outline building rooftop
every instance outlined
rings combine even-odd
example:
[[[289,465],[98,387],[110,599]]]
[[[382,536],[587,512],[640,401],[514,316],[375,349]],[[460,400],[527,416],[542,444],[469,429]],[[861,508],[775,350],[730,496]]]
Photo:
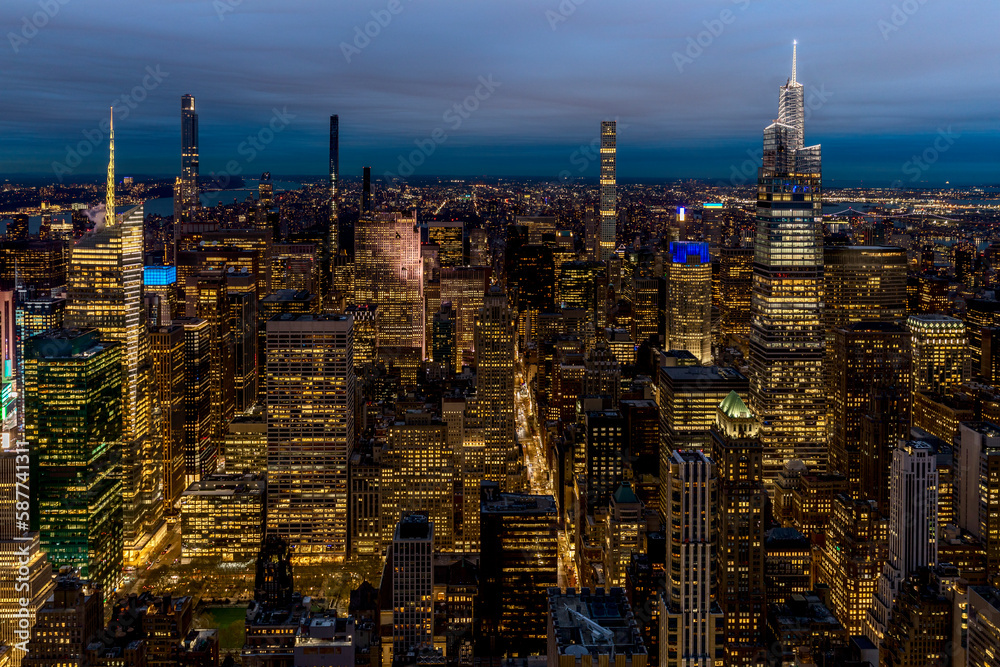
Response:
[[[559,655],[646,655],[647,651],[644,645],[641,634],[623,589],[614,588],[607,592],[599,588],[592,594],[586,587],[578,593],[569,587],[564,595],[558,588],[549,588],[549,612],[551,619],[551,631]]]

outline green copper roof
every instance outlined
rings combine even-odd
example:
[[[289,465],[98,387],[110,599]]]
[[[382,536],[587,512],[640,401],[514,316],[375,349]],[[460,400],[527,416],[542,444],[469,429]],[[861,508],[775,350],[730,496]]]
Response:
[[[622,483],[616,491],[613,496],[616,504],[632,504],[640,502],[632,489],[630,485],[626,483]]]
[[[732,390],[727,397],[720,403],[719,408],[724,413],[731,419],[742,419],[753,418],[752,414],[738,394]]]

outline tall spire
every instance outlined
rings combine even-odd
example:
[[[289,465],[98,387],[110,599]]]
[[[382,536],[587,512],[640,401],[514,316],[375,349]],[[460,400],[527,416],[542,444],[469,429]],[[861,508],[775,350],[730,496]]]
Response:
[[[111,106],[109,159],[107,175],[106,192],[106,206],[105,225],[112,225],[116,223],[115,210],[115,180],[114,157],[114,140],[113,117],[113,108]]]
[[[797,83],[797,40],[793,40],[793,59],[792,68],[791,83]]]

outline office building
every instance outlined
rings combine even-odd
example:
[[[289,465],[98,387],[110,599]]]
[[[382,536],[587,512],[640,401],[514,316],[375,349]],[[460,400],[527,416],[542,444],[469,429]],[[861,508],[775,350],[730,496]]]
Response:
[[[39,611],[27,645],[27,653],[21,662],[21,667],[52,667],[56,665],[86,665],[85,651],[91,639],[104,626],[104,611],[102,595],[107,597],[108,591],[102,591],[96,582],[82,580],[74,574],[61,574],[56,580],[55,589],[43,608]]]
[[[432,645],[434,636],[433,617],[433,608],[435,525],[427,517],[419,514],[409,514],[402,517],[395,526],[389,559],[391,564],[387,569],[392,575],[392,650],[394,658],[402,657],[410,650],[423,645]]]
[[[481,415],[486,447],[484,479],[505,484],[507,455],[515,445],[515,351],[513,315],[508,305],[505,293],[494,286],[485,296],[482,308],[476,321],[475,338],[477,405]]]
[[[1000,644],[1000,590],[991,586],[971,586],[968,595],[968,667],[996,667],[1000,662],[998,651]]]
[[[659,371],[660,446],[661,513],[665,502],[663,482],[672,464],[672,451],[686,449],[703,449],[709,452],[711,440],[710,431],[716,421],[717,409],[732,391],[747,396],[749,385],[747,378],[734,369],[721,367],[684,366],[663,367]]]
[[[670,457],[670,466],[662,484],[668,489],[661,503],[666,518],[667,536],[665,572],[669,584],[660,595],[659,664],[663,667],[679,667],[683,665],[709,666],[718,663],[725,644],[724,616],[717,599],[717,549],[715,541],[718,528],[717,478],[714,463],[698,450],[677,450]]]
[[[986,555],[986,568],[991,586],[1000,585],[1000,496],[997,491],[1000,480],[1000,428],[992,423],[971,421],[960,424],[960,437],[956,446],[954,484],[958,526],[981,542]]]
[[[938,519],[938,486],[937,455],[926,442],[901,440],[893,453],[890,486],[890,510],[887,558],[877,585],[872,607],[866,619],[866,634],[876,646],[883,641],[896,598],[903,581],[921,567],[934,567],[937,563]]]
[[[282,289],[269,294],[259,301],[257,315],[258,319],[257,324],[258,346],[257,352],[259,397],[262,404],[266,401],[267,374],[266,323],[277,315],[288,314],[319,314],[321,310],[321,301],[317,295],[303,290]]]
[[[711,430],[712,439],[711,458],[716,465],[719,512],[716,556],[719,562],[716,589],[718,602],[725,616],[725,647],[726,663],[732,665],[754,665],[763,649],[765,605],[765,578],[764,511],[767,499],[762,476],[762,453],[759,437],[759,423],[736,392],[732,391],[718,407],[716,423]]]
[[[67,259],[63,242],[56,240],[30,240],[18,241],[6,239],[0,243],[0,284],[5,290],[19,287],[34,288],[40,294],[51,294],[62,289],[66,285],[67,271]]]
[[[53,330],[30,339],[25,345],[26,436],[31,452],[31,527],[40,533],[41,545],[55,568],[68,565],[101,586],[105,595],[111,595],[120,582],[123,559],[123,505],[121,462],[123,415],[121,345],[110,341],[102,342],[96,330]]]
[[[218,464],[218,441],[212,437],[211,384],[211,360],[212,342],[209,322],[201,318],[175,318],[174,323],[182,327],[184,332],[184,361],[185,373],[184,396],[184,455],[185,467],[184,488],[191,483],[215,472]]]
[[[616,176],[616,121],[601,121],[601,141],[600,156],[601,160],[600,187],[600,236],[598,261],[606,262],[615,252],[617,246],[616,237],[617,207]]]
[[[126,563],[135,564],[152,551],[164,532],[162,492],[162,453],[150,431],[152,399],[150,385],[152,374],[147,320],[144,314],[143,285],[144,217],[141,205],[118,215],[115,204],[114,139],[112,125],[105,206],[105,220],[93,232],[80,239],[71,248],[67,288],[66,325],[72,328],[96,328],[104,341],[120,342],[121,348],[124,430],[122,434],[122,496]]]
[[[670,261],[667,266],[666,331],[666,349],[690,351],[703,366],[712,363],[712,336],[711,323],[712,301],[712,268],[710,260],[708,243],[694,242],[671,242],[670,247]]]
[[[441,269],[458,267],[464,264],[464,251],[463,247],[464,225],[463,221],[436,221],[428,223],[428,242],[438,246],[438,263]]]
[[[935,573],[927,568],[920,568],[901,583],[883,641],[879,647],[880,664],[889,667],[908,665],[922,665],[945,664],[964,665],[965,661],[959,659],[965,648],[952,646],[954,617],[957,605],[944,594]]]
[[[185,347],[185,327],[180,324],[170,324],[151,329],[150,334],[155,394],[159,411],[159,431],[157,435],[161,447],[163,478],[163,495],[166,513],[170,513],[185,488],[185,403],[188,381]]]
[[[546,617],[549,587],[557,586],[558,552],[557,524],[558,514],[554,498],[550,496],[500,493],[496,483],[485,482],[482,487],[483,492],[480,517],[481,549],[479,600],[477,604],[479,627],[476,655],[498,657],[506,655],[522,657],[541,654],[546,651],[547,638]]]
[[[206,269],[188,279],[186,292],[187,316],[208,321],[210,338],[210,381],[212,434],[217,450],[225,436],[226,429],[235,414],[235,362],[233,354],[233,337],[230,328],[230,303],[225,271],[216,269]]]
[[[832,333],[832,353],[828,355],[830,360],[832,431],[829,464],[829,470],[850,478],[852,497],[858,497],[862,494],[880,501],[880,508],[886,511],[886,498],[875,493],[876,487],[862,485],[863,470],[870,470],[869,483],[878,483],[880,478],[886,477],[895,441],[908,435],[910,424],[910,333],[900,325],[881,321],[866,321],[835,328]],[[891,431],[885,439],[888,450],[862,453],[862,426],[865,415],[873,414],[873,401],[879,398],[892,401]]]
[[[267,322],[268,499],[267,506],[268,534],[287,536],[300,560],[342,560],[347,554],[347,464],[355,433],[355,387],[352,319],[342,315],[302,315],[286,314]]]
[[[824,251],[824,319],[827,332],[865,320],[898,321],[904,319],[906,312],[906,280],[907,262],[905,249],[891,246],[825,246]]]
[[[403,418],[389,427],[388,444],[381,454],[380,503],[383,545],[390,542],[397,523],[408,513],[419,513],[427,516],[434,526],[436,549],[447,551],[453,550],[456,525],[455,499],[461,490],[461,469],[456,454],[446,441],[446,425],[423,412],[408,411]]]
[[[442,268],[440,285],[441,295],[441,303],[450,303],[454,314],[455,328],[455,347],[452,362],[454,368],[459,369],[472,363],[475,357],[475,323],[483,304],[491,272],[489,267],[464,267]]]
[[[265,524],[266,482],[263,473],[242,473],[209,475],[190,485],[182,494],[180,511],[183,540],[182,557],[187,558],[211,557],[219,559],[223,562],[248,562],[257,555],[263,540]]]
[[[845,494],[840,494],[833,501],[829,528],[826,533],[824,554],[817,579],[830,587],[831,608],[850,634],[862,634],[865,624],[865,620],[873,601],[886,550],[886,522],[881,516],[873,500],[854,500]]]
[[[943,393],[958,386],[969,378],[970,368],[967,346],[966,326],[961,320],[938,314],[909,315],[907,326],[912,335],[912,368],[913,392],[928,390]]]
[[[420,256],[420,231],[416,221],[415,212],[407,216],[400,213],[364,212],[355,229],[355,287],[354,304],[370,303],[378,307],[379,346],[387,348],[406,348],[418,351],[423,358],[425,326],[423,307],[423,268]]]
[[[771,603],[782,602],[794,595],[806,593],[812,589],[812,543],[808,538],[793,527],[773,528],[767,532],[764,542],[765,554],[764,570],[767,583],[767,598]]]
[[[724,247],[719,250],[720,274],[720,315],[719,332],[726,339],[744,339],[750,334],[751,308],[751,295],[753,280],[753,247]]]
[[[227,473],[244,473],[267,471],[267,420],[263,409],[259,407],[251,411],[235,417],[228,427],[228,431],[224,444],[225,469]]]
[[[627,456],[625,449],[624,419],[618,410],[603,410],[585,412],[583,427],[586,435],[587,505],[589,509],[607,507],[612,495],[626,478]]]
[[[826,467],[826,411],[823,379],[824,335],[822,316],[823,262],[820,146],[803,146],[804,116],[804,87],[796,80],[794,55],[792,76],[779,92],[779,119],[764,131],[764,160],[759,176],[750,346],[750,408],[761,422],[765,481],[770,485],[789,459],[800,459],[815,471]]]

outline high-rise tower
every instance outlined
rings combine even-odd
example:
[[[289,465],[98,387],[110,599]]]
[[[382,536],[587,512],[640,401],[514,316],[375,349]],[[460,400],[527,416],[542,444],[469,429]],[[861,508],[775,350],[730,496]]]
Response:
[[[701,364],[710,364],[712,360],[712,331],[711,322],[712,300],[711,294],[712,282],[712,267],[709,256],[709,244],[705,242],[670,242],[671,262],[665,266],[668,277],[666,291],[666,350],[686,350],[692,353]]]
[[[475,326],[475,349],[477,380],[477,405],[482,415],[486,450],[486,457],[484,479],[497,482],[503,487],[506,479],[506,461],[508,453],[515,445],[515,371],[514,320],[504,292],[497,288],[492,288],[486,295]]]
[[[125,563],[136,563],[144,553],[155,547],[150,537],[157,532],[162,521],[162,454],[150,434],[152,365],[148,329],[143,303],[143,206],[136,206],[120,216],[115,214],[114,135],[111,131],[105,223],[74,244],[71,250],[67,287],[66,326],[70,328],[96,328],[103,342],[115,341],[121,344],[122,388],[124,395],[124,426],[121,461],[125,548]]]
[[[750,344],[751,408],[761,421],[765,481],[770,483],[789,459],[801,459],[814,470],[821,471],[826,465],[826,411],[823,381],[824,337],[822,310],[823,253],[821,215],[821,163],[819,146],[803,147],[803,90],[797,80],[793,55],[793,74],[780,91],[778,120],[764,130],[764,161],[759,173]]]
[[[600,186],[600,234],[599,257],[600,261],[605,261],[614,253],[616,245],[616,121],[601,121],[601,147],[600,151],[601,161]]]
[[[195,98],[188,94],[181,97],[181,206],[180,210],[181,218],[186,222],[190,221],[191,212],[199,206],[198,180],[199,176],[199,157],[198,116],[195,110]]]

